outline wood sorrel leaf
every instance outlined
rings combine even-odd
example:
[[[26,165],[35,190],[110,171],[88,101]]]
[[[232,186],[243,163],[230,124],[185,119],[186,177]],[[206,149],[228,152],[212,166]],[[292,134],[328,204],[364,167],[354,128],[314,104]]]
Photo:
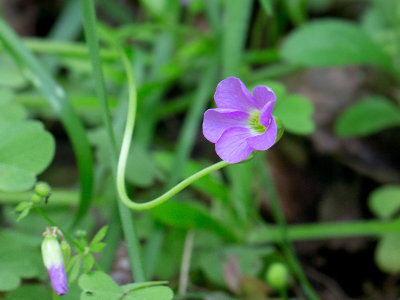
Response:
[[[7,191],[19,191],[28,189],[32,187],[36,180],[36,175],[42,172],[48,166],[52,159],[55,151],[55,146],[53,138],[49,133],[45,131],[41,123],[32,121],[17,122],[9,121],[5,121],[0,117],[0,184],[0,190]]]
[[[375,65],[391,69],[391,59],[359,26],[345,21],[337,20],[324,20],[312,22],[300,27],[289,36],[283,45],[281,51],[282,57],[290,63],[307,67],[340,66],[358,64],[368,64]]]
[[[400,233],[391,233],[383,236],[379,242],[376,249],[375,254],[375,259],[378,266],[381,270],[390,273],[396,273],[400,271],[400,258],[399,254],[400,250]]]
[[[400,125],[400,109],[388,100],[381,96],[372,96],[365,98],[353,105],[340,116],[336,124],[335,129],[337,134],[342,137],[359,136],[364,136],[375,133],[387,128]]]
[[[393,217],[400,209],[400,185],[392,185],[390,186],[385,186],[375,189],[370,195],[368,200],[368,204],[371,211],[378,217],[383,219],[387,219]]]
[[[272,114],[279,117],[283,124],[285,129],[286,130],[292,133],[299,134],[309,134],[313,132],[315,128],[315,125],[311,118],[314,110],[313,104],[307,99],[301,96],[292,94],[288,96],[281,100],[277,101],[276,106]]]
[[[148,282],[136,284],[129,284],[121,287],[116,284],[110,276],[102,272],[98,271],[82,275],[79,280],[79,285],[83,291],[81,295],[81,300],[95,299],[98,300],[118,300],[122,299],[129,300],[151,300],[155,299],[160,300],[169,300],[173,298],[173,293],[170,288],[162,286],[155,286],[166,282]]]

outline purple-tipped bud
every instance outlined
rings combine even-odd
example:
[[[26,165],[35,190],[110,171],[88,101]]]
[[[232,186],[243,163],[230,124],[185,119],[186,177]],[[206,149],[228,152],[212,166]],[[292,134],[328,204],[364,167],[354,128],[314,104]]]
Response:
[[[68,289],[67,278],[64,267],[63,261],[63,257],[60,245],[55,234],[47,233],[41,246],[43,261],[49,275],[53,289],[55,290],[58,295],[62,295],[66,294]]]

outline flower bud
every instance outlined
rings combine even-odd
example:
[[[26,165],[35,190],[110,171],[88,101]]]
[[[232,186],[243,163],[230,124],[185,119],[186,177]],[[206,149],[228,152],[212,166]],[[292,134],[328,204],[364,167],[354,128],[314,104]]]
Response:
[[[35,187],[35,193],[40,196],[46,198],[50,196],[51,191],[51,187],[45,182],[38,182]]]
[[[58,295],[62,295],[66,294],[68,289],[66,273],[65,272],[63,260],[63,256],[60,245],[55,234],[47,232],[41,246],[43,261],[49,275],[53,289],[55,290]]]
[[[39,195],[35,193],[36,194],[33,194],[31,199],[33,203],[38,204],[42,202],[43,199],[44,198]]]
[[[273,288],[277,290],[281,290],[287,287],[289,280],[289,274],[287,268],[284,263],[276,262],[271,265],[268,269],[266,273],[266,280],[269,285]]]

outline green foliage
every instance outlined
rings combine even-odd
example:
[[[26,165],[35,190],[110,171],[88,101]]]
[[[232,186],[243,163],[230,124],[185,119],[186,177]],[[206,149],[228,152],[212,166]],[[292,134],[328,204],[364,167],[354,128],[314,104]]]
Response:
[[[198,260],[200,268],[205,274],[209,280],[220,286],[225,286],[225,282],[223,270],[223,265],[229,263],[229,258],[233,256],[238,258],[239,262],[240,274],[242,275],[254,277],[258,276],[263,267],[262,258],[273,253],[274,249],[272,247],[258,248],[252,248],[252,247],[236,245],[237,246],[219,247],[216,244],[217,248],[209,248],[209,251],[205,251],[195,260]]]
[[[16,63],[12,59],[9,55],[2,53],[0,55],[0,66],[1,64],[3,70],[7,70],[7,72],[0,72],[0,88],[20,88],[27,84],[27,81],[25,77]]]
[[[219,221],[212,217],[206,208],[198,203],[177,201],[169,200],[169,201],[151,210],[152,216],[157,220],[163,223],[177,228],[186,229],[201,229],[210,230],[228,239],[235,239],[234,233]]]
[[[301,96],[297,95],[289,95],[278,102],[274,110],[273,114],[280,118],[286,130],[292,133],[299,134],[303,135],[312,133],[315,129],[315,125],[311,118],[314,111],[313,104],[307,99]]]
[[[55,145],[53,137],[44,129],[42,124],[38,122],[26,120],[26,111],[20,106],[0,98],[0,138],[1,142],[0,147],[0,190],[7,191],[19,191],[26,190],[32,187],[36,180],[36,175],[42,172],[49,164],[53,157],[55,149]]]
[[[167,287],[159,286],[166,283],[164,282],[149,282],[133,284],[129,284],[121,287],[116,284],[107,274],[99,271],[82,275],[79,280],[79,285],[82,290],[81,300],[95,299],[98,300],[117,300],[121,299],[132,300],[150,300],[154,299],[165,300],[169,300],[173,298],[172,290]]]
[[[335,129],[337,134],[342,137],[357,136],[364,136],[378,132],[387,128],[400,125],[400,109],[382,96],[372,96],[363,99],[346,110],[338,119]]]
[[[41,266],[41,258],[40,253],[37,248],[31,245],[25,241],[18,238],[17,234],[6,234],[3,230],[0,233],[0,278],[0,291],[7,291],[16,289],[20,284],[22,278],[33,278],[41,275],[45,268]]]
[[[400,208],[400,185],[392,185],[390,186],[384,186],[374,190],[370,195],[368,201],[369,207],[372,212],[378,217],[384,219],[388,219],[392,218],[399,212]]]
[[[359,27],[355,24],[340,20],[322,20],[308,23],[293,32],[286,40],[281,49],[281,54],[284,59],[291,63],[307,67],[340,66],[358,64],[369,64],[391,69],[391,58]]]
[[[393,185],[391,186],[385,186],[375,189],[370,195],[368,204],[370,209],[378,218],[385,219],[390,219],[394,218],[398,219],[398,214],[400,207],[400,185]],[[382,236],[379,241],[375,251],[375,260],[378,266],[382,271],[390,273],[396,273],[400,272],[400,257],[398,254],[400,251],[400,233],[389,233]]]
[[[400,233],[390,233],[392,234],[387,234],[382,237],[379,242],[375,251],[375,260],[378,266],[382,271],[390,273],[396,273],[400,272],[400,259],[399,255],[400,247]]]

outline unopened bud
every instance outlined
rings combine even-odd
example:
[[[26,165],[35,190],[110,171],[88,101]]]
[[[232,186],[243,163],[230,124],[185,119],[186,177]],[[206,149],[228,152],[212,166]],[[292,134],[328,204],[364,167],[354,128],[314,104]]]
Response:
[[[45,234],[45,237],[43,241],[41,246],[43,261],[49,275],[53,289],[55,290],[58,295],[62,295],[66,294],[68,289],[67,278],[64,267],[63,256],[60,245],[58,241],[55,233],[56,229],[52,228],[48,229]]]
[[[266,280],[269,285],[273,288],[277,290],[281,290],[287,287],[288,283],[289,275],[287,268],[283,263],[277,262],[271,265],[268,269],[266,273]]]

